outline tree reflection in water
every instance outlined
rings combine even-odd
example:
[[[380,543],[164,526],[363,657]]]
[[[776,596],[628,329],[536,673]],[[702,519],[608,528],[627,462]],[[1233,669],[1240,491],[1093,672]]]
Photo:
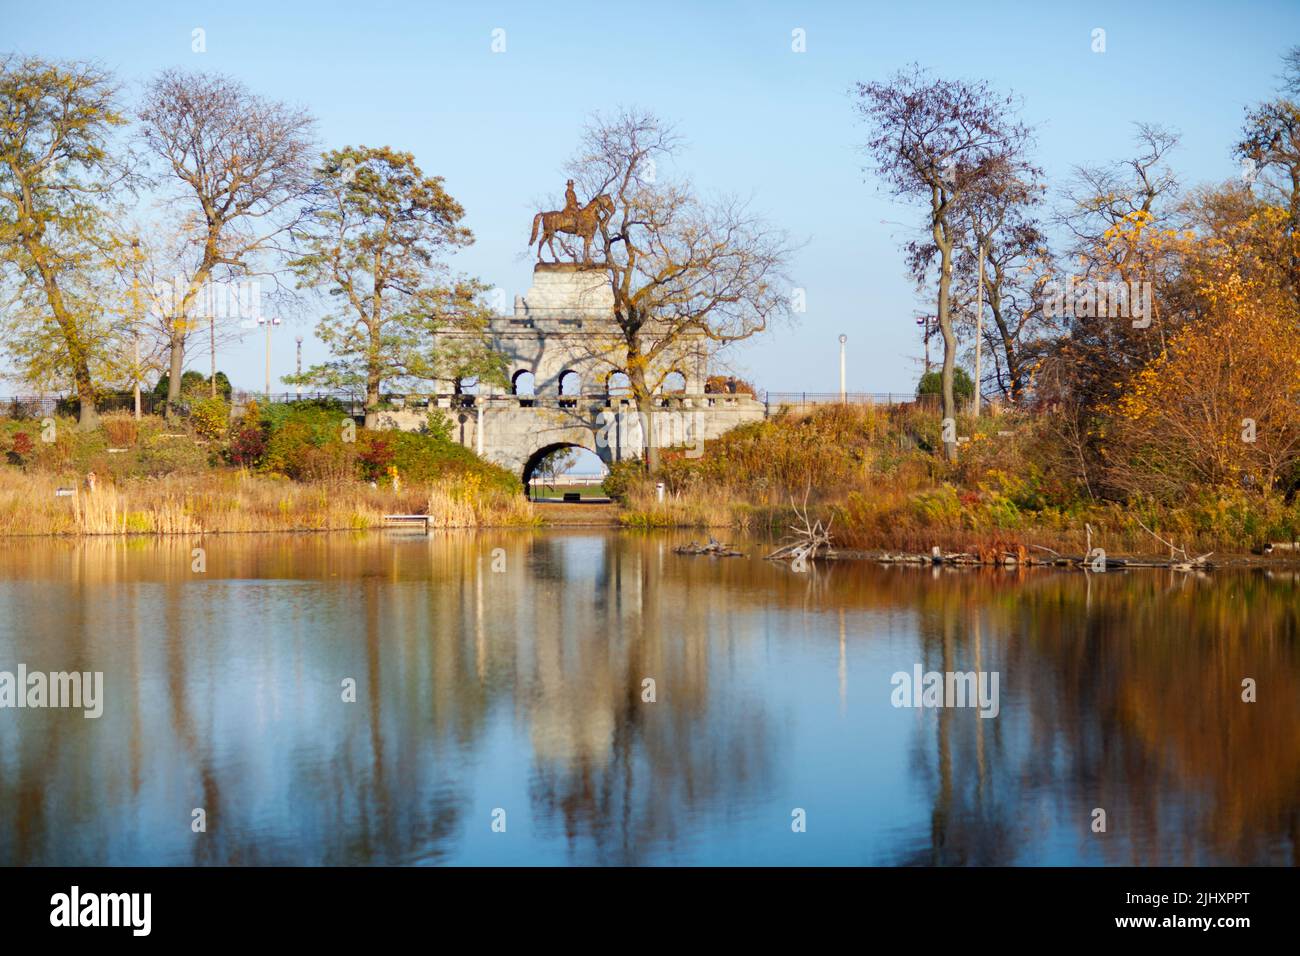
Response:
[[[207,538],[207,573],[190,571],[191,540],[38,542],[0,551],[0,669],[104,670],[108,699],[100,721],[61,711],[0,710],[0,864],[518,863],[854,863],[969,865],[1028,863],[1300,863],[1300,668],[1295,575],[959,571],[843,564],[800,575],[754,558],[721,560],[672,555],[670,535],[505,532],[456,535],[328,535]],[[974,709],[891,709],[889,675],[917,664],[934,671],[998,671],[1002,698],[999,717],[981,720]],[[809,807],[808,834],[790,834],[791,807]],[[509,807],[509,836],[491,833],[490,812]],[[1093,807],[1107,809],[1108,833],[1090,833]],[[208,833],[191,833],[191,809],[207,810]],[[1258,681],[1258,703],[1241,702],[1241,681]],[[355,680],[357,703],[343,703],[341,681]],[[645,680],[654,680],[655,702],[642,699]]]

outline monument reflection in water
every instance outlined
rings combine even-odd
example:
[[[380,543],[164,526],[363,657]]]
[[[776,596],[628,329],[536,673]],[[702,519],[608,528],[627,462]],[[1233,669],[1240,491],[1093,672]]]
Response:
[[[206,539],[207,573],[192,573],[189,541],[28,542],[0,553],[0,669],[104,671],[104,715],[96,721],[66,710],[0,710],[0,864],[590,864],[1055,864],[1296,863],[1300,824],[1300,675],[1296,578],[1289,574],[957,572],[842,564],[801,576],[753,557],[717,560],[673,555],[673,538],[596,533],[494,533],[462,536],[279,536]],[[924,670],[998,673],[998,716],[982,719],[977,709],[893,707],[891,674]],[[1243,678],[1257,681],[1257,703],[1241,701]],[[1094,809],[1106,809],[1107,832],[1092,832]],[[192,832],[195,808],[206,811],[207,832]]]

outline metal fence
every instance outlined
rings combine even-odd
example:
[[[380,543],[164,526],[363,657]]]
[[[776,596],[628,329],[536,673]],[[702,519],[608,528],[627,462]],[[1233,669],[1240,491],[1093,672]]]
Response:
[[[910,392],[886,393],[848,392],[844,393],[802,392],[766,392],[762,400],[771,412],[780,408],[804,409],[818,406],[843,404],[858,405],[882,405],[887,406],[912,404],[927,408],[939,406],[939,395],[916,396]]]
[[[15,396],[0,399],[0,417],[19,419],[38,419],[57,416],[76,417],[79,411],[79,403],[75,397],[46,396]],[[130,393],[114,393],[97,396],[96,407],[100,413],[124,411],[133,413],[135,406],[134,394]],[[161,414],[165,403],[152,393],[141,393],[141,414]]]
[[[75,396],[12,396],[0,398],[0,417],[19,419],[38,419],[55,416],[76,417],[79,411],[79,402]],[[231,394],[232,405],[237,409],[245,407],[252,401],[260,402],[285,403],[297,401],[336,401],[357,416],[364,414],[364,400],[351,394],[319,391],[298,393],[266,393],[237,390]],[[96,408],[99,413],[133,412],[135,407],[134,393],[105,393],[96,397]],[[163,415],[166,407],[166,398],[151,391],[142,391],[140,397],[141,413],[147,415]],[[179,403],[178,410],[183,415],[188,414],[190,403],[196,398],[207,397],[203,394],[188,397]]]
[[[784,408],[800,410],[820,406],[841,404],[890,406],[912,404],[931,409],[939,408],[939,396],[929,395],[918,397],[911,393],[823,392],[766,392],[757,396],[769,413]],[[346,413],[358,417],[364,416],[364,397],[353,393],[325,391],[267,393],[237,389],[230,398],[237,413],[251,402],[288,403],[298,401],[333,401],[342,405]],[[79,405],[75,397],[15,396],[0,399],[0,417],[36,419],[52,416],[76,416]],[[134,411],[133,393],[111,393],[97,397],[97,407],[100,412]],[[522,404],[569,405],[589,396],[497,396],[519,399]],[[140,393],[142,414],[163,414],[167,400],[150,391]],[[429,401],[429,395],[403,397],[387,396],[388,402],[397,407],[419,408]],[[477,395],[453,395],[451,405],[458,407],[476,405]],[[732,395],[710,393],[708,397],[719,399],[737,397]],[[184,415],[188,410],[188,402],[183,402],[179,410]],[[619,398],[602,394],[593,398]],[[485,396],[486,403],[490,404],[493,396]],[[682,396],[668,396],[669,402]]]
[[[271,393],[237,390],[232,395],[232,406],[235,414],[247,407],[250,402],[280,404],[300,401],[335,402],[342,406],[346,414],[359,418],[365,415],[364,397],[346,392],[314,391]]]

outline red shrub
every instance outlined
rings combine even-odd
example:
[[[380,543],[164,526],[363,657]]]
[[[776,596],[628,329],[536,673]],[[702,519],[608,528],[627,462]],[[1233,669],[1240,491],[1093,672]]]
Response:
[[[245,466],[252,466],[258,463],[266,451],[266,439],[261,428],[254,424],[246,423],[238,428],[233,435],[228,447],[228,451],[231,461],[238,465]]]

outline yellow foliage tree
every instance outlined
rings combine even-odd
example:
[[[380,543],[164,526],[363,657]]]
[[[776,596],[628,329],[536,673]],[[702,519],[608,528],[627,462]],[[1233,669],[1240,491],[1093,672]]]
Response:
[[[1278,209],[1261,205],[1186,246],[1186,269],[1198,299],[1199,317],[1171,338],[1165,350],[1132,377],[1117,403],[1107,451],[1110,478],[1122,490],[1172,498],[1197,486],[1243,485],[1263,492],[1274,488],[1294,470],[1300,450],[1300,312],[1278,265],[1286,259],[1277,253],[1294,242]]]

